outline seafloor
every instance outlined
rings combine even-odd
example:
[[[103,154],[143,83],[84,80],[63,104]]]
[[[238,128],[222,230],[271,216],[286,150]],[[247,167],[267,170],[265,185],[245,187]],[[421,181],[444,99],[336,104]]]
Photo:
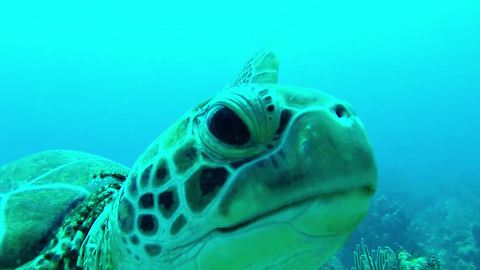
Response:
[[[341,252],[320,269],[325,270],[343,269],[362,270],[418,270],[423,269],[470,270],[480,269],[480,200],[478,196],[480,192],[480,183],[474,183],[467,189],[459,189],[440,186],[431,188],[427,195],[421,196],[406,192],[388,195],[378,194],[372,203],[371,210],[367,218],[359,227]]]

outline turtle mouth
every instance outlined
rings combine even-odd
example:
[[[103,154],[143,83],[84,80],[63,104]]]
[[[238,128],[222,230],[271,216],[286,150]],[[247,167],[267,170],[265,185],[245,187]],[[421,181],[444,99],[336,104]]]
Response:
[[[220,227],[216,228],[217,233],[226,234],[231,233],[249,227],[254,224],[258,223],[260,221],[265,220],[278,214],[290,209],[299,208],[303,206],[311,203],[314,201],[320,201],[326,204],[332,201],[337,200],[351,193],[358,192],[367,198],[371,197],[375,192],[375,187],[370,185],[364,186],[354,189],[335,191],[334,192],[320,193],[312,196],[306,197],[300,200],[285,204],[281,206],[254,216],[250,218],[230,226]]]

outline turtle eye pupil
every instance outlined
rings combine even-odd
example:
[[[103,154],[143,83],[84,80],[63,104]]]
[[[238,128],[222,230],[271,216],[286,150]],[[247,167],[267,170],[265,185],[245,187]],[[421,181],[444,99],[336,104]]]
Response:
[[[221,141],[227,144],[238,146],[244,145],[249,142],[250,138],[250,133],[248,128],[239,116],[232,110],[224,106],[219,106],[219,108],[215,109],[208,119],[208,127],[211,134]]]

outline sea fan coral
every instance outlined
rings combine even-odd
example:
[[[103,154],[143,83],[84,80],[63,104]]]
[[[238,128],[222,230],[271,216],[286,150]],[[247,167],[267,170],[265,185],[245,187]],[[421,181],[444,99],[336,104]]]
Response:
[[[364,239],[362,237],[360,245],[358,243],[354,252],[354,267],[350,270],[386,270],[397,269],[393,267],[396,263],[391,260],[393,253],[393,259],[395,256],[393,250],[387,247],[378,247],[377,250],[373,250],[370,252],[366,244]]]

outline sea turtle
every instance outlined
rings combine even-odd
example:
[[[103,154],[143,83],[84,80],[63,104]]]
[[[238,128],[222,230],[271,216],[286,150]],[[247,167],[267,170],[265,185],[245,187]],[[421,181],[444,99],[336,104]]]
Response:
[[[238,78],[216,96],[194,108],[152,143],[130,169],[98,156],[73,151],[52,151],[39,153],[0,167],[0,268],[39,269],[183,269],[187,270],[264,269],[316,269],[343,245],[345,240],[367,212],[369,199],[376,189],[376,167],[372,150],[361,122],[347,103],[317,90],[277,84],[278,62],[274,52],[263,51],[256,54],[246,65]]]

